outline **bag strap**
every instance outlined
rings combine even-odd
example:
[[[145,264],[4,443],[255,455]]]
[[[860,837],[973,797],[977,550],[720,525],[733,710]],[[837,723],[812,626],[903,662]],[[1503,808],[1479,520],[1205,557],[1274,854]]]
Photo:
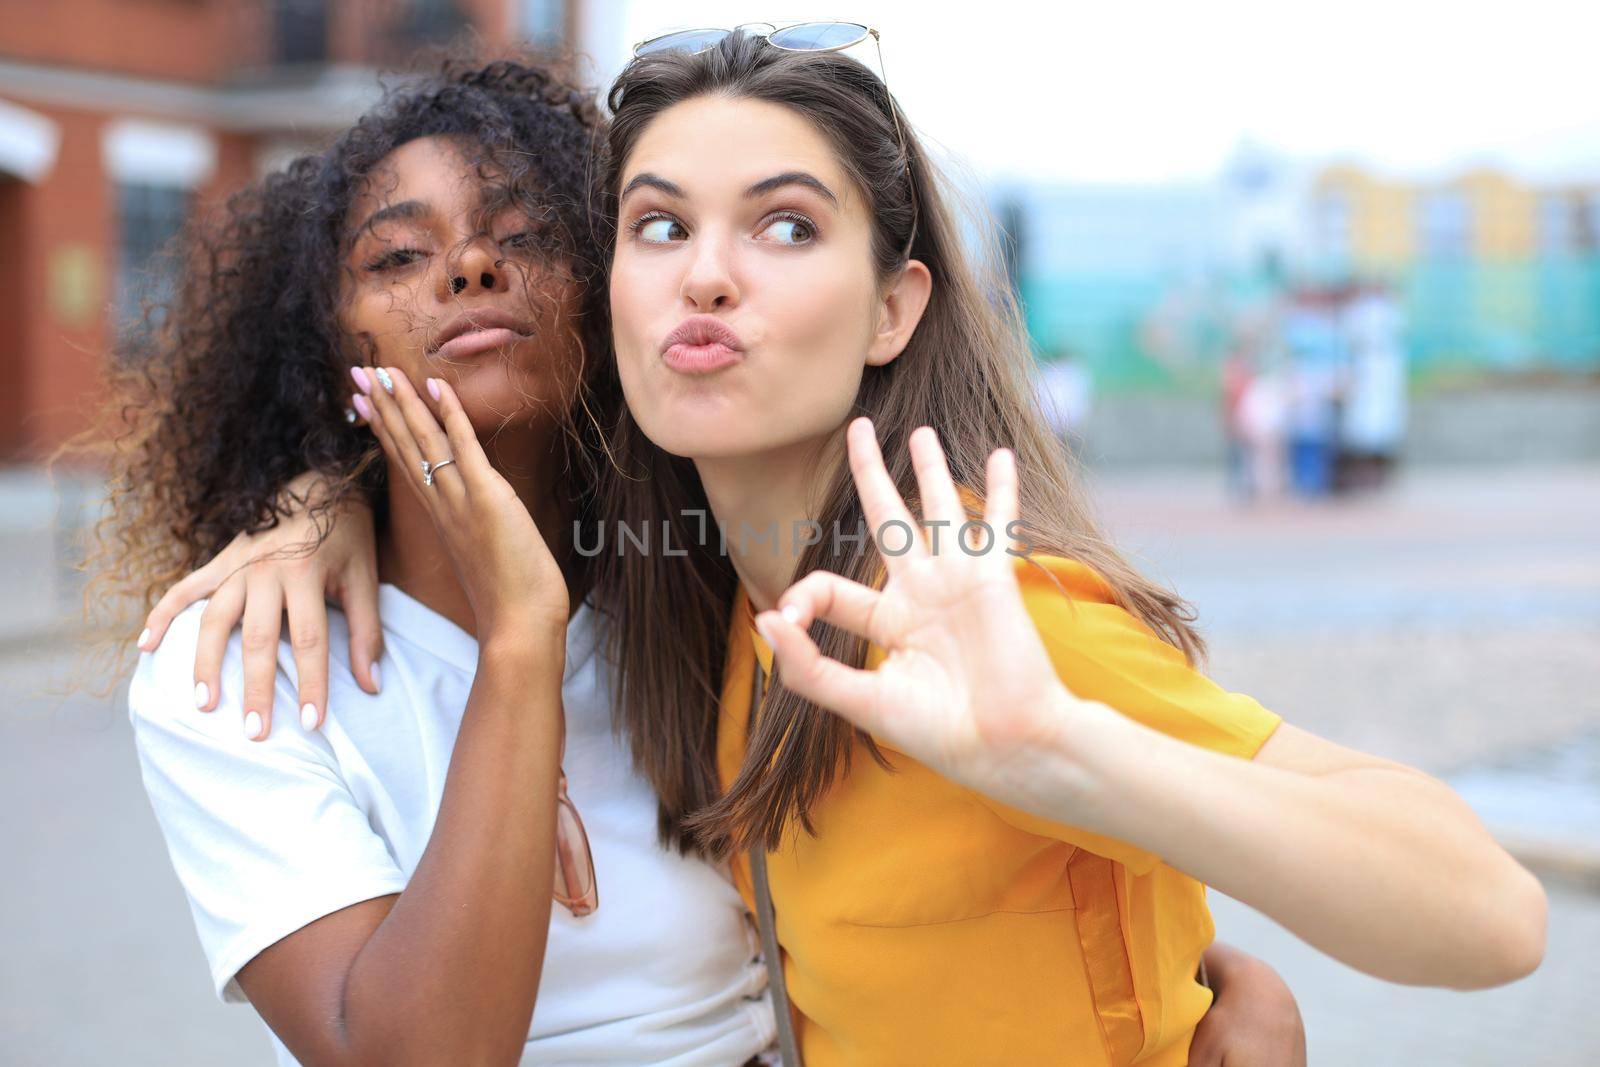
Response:
[[[756,915],[778,1032],[781,1061],[784,1067],[803,1067],[790,1009],[780,948],[775,931],[775,915],[767,874],[764,842],[756,842],[748,852],[756,905]],[[751,726],[764,696],[765,673],[758,658],[753,666],[750,718]]]

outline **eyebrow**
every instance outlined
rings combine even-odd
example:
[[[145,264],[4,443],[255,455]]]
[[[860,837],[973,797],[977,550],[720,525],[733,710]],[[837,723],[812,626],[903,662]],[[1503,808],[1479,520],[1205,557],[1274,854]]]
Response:
[[[813,190],[822,196],[835,206],[839,205],[837,197],[822,181],[807,172],[801,171],[788,171],[752,184],[745,192],[745,197],[756,197],[788,185],[799,185]]]
[[[395,220],[417,221],[426,217],[429,210],[426,204],[418,200],[408,200],[381,208],[375,211],[358,227],[357,233],[367,231],[380,222]]]
[[[746,198],[756,197],[788,185],[799,185],[813,190],[837,207],[838,199],[828,186],[814,176],[804,171],[787,171],[759,181],[748,187],[743,193]],[[686,195],[679,185],[652,173],[643,171],[627,183],[618,199],[620,205],[636,188],[647,187],[654,188],[676,199],[687,199]]]

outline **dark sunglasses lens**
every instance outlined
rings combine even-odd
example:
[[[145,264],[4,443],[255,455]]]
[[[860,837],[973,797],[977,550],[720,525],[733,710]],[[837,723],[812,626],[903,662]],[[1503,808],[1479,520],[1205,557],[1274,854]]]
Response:
[[[664,51],[678,50],[693,53],[697,53],[712,47],[730,31],[719,29],[701,29],[684,31],[667,35],[644,43],[636,49],[635,55],[644,55]]]
[[[857,43],[868,36],[868,28],[860,23],[838,22],[813,22],[784,28],[771,34],[768,39],[771,44],[785,49],[801,51],[838,49]]]

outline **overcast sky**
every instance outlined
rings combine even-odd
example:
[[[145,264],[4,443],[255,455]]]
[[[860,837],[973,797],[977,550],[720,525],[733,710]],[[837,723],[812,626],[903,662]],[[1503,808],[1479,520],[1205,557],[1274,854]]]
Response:
[[[867,0],[824,11],[879,27],[889,84],[916,127],[981,177],[1058,181],[1155,182],[1210,178],[1244,139],[1302,162],[1351,158],[1400,177],[1448,174],[1466,164],[1491,162],[1536,179],[1600,179],[1600,2],[1533,0],[1475,5],[1408,0],[1342,0],[1337,4],[1227,0],[1145,3],[946,3],[939,0]],[[607,80],[621,67],[633,42],[668,29],[816,17],[803,7],[771,12],[749,2],[594,0],[582,34]],[[850,53],[876,68],[870,43]]]

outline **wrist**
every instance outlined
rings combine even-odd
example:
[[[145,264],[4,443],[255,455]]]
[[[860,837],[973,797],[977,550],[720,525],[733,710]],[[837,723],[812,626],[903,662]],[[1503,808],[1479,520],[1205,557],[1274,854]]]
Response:
[[[556,677],[560,678],[564,670],[566,638],[565,620],[559,624],[551,620],[540,619],[513,624],[494,625],[479,635],[479,666],[504,666],[526,671],[553,669]]]
[[[1137,725],[1103,703],[1078,698],[1060,684],[1052,698],[1049,721],[1058,725],[1048,742],[1058,765],[1062,796],[1060,801],[1063,810],[1072,814],[1070,822],[1092,832],[1106,833],[1110,828],[1110,813],[1116,811],[1119,761],[1138,749]]]

